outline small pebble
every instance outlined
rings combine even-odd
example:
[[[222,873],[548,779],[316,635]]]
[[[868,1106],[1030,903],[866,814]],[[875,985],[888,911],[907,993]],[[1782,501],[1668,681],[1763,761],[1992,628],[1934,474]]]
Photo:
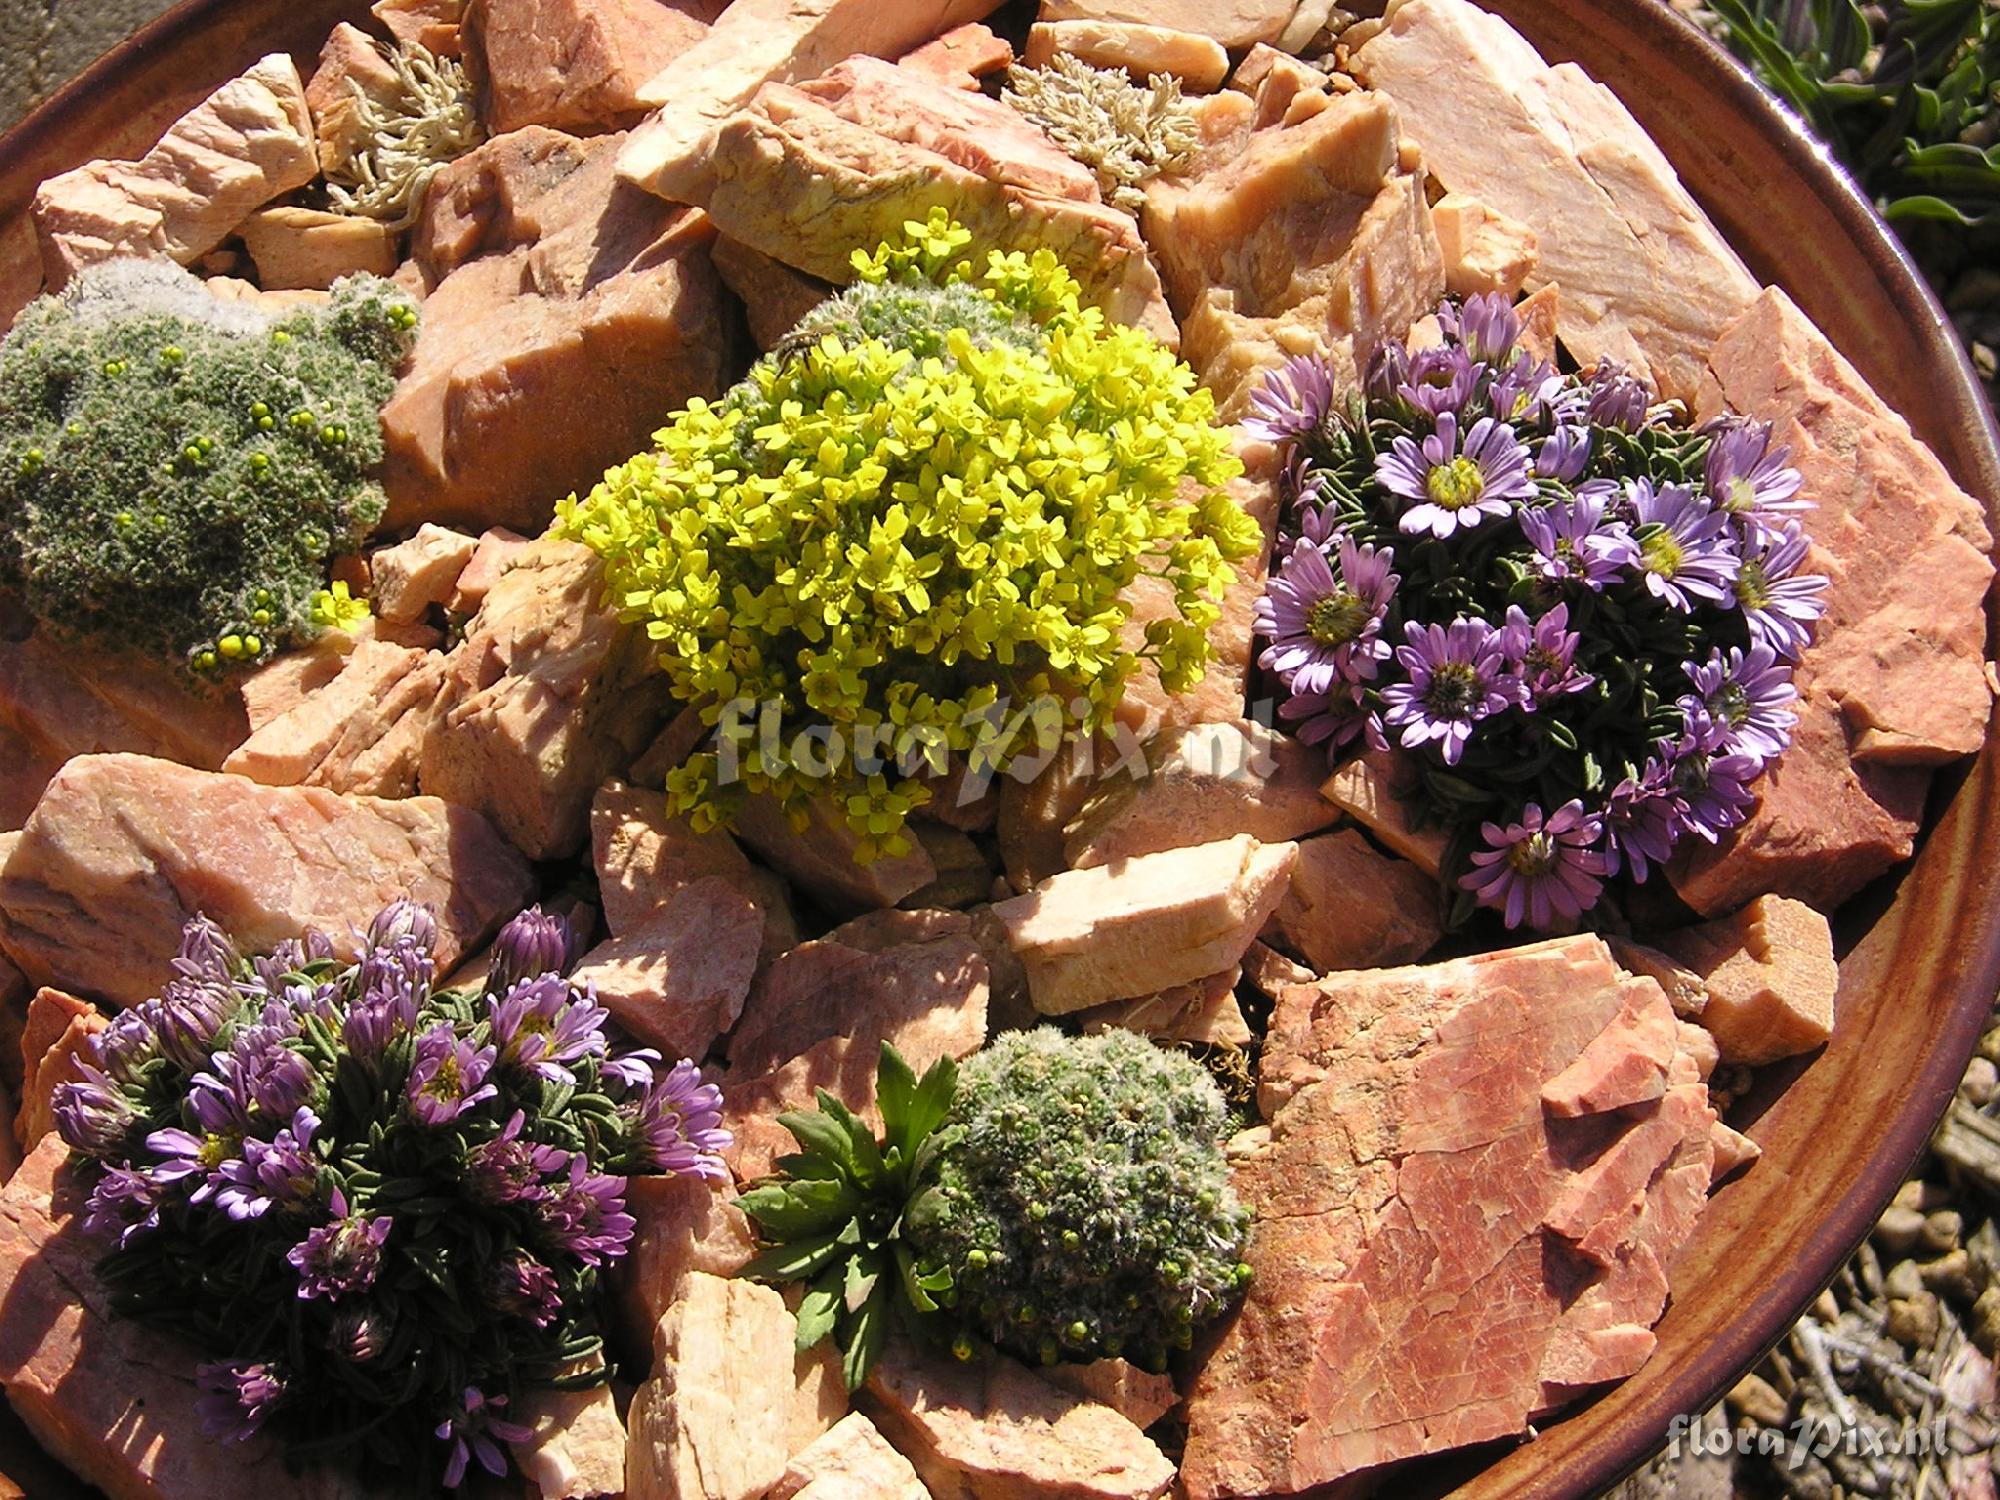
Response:
[[[1813,1304],[1811,1310],[1813,1316],[1819,1321],[1830,1326],[1839,1321],[1840,1309],[1831,1289],[1823,1289]]]
[[[1977,1051],[1979,1057],[2000,1064],[2000,1025],[1987,1030],[1981,1037]]]
[[[1913,1207],[1908,1207],[1896,1202],[1886,1209],[1874,1229],[1874,1237],[1883,1250],[1893,1255],[1902,1256],[1914,1249],[1926,1225],[1925,1216]]]
[[[1991,1103],[2000,1088],[2000,1065],[1982,1055],[1972,1059],[1961,1082],[1960,1091],[1967,1100],[1976,1107],[1982,1108]]]
[[[1921,1178],[1912,1178],[1904,1183],[1893,1199],[1894,1206],[1910,1209],[1925,1214],[1949,1206],[1951,1199],[1949,1191],[1944,1187]]]
[[[1941,1323],[1941,1313],[1936,1297],[1930,1293],[1920,1291],[1916,1296],[1890,1300],[1884,1329],[1892,1339],[1912,1350],[1927,1347],[1936,1339]]]
[[[1900,1260],[1893,1265],[1881,1284],[1881,1295],[1891,1299],[1908,1299],[1920,1294],[1924,1289],[1921,1273],[1917,1263],[1911,1260]]]
[[[1787,1418],[1787,1402],[1770,1383],[1753,1373],[1744,1376],[1728,1394],[1726,1399],[1731,1410],[1739,1416],[1765,1428],[1782,1428]]]
[[[1924,1286],[1961,1304],[1971,1304],[1980,1294],[1983,1282],[1971,1257],[1965,1249],[1959,1248],[1921,1267],[1920,1274]]]
[[[2000,1351],[2000,1286],[1993,1286],[1982,1293],[1972,1309],[1971,1322],[1971,1338],[1976,1347],[1990,1359],[2000,1357],[1995,1351]]]
[[[1963,1218],[1956,1210],[1941,1209],[1926,1216],[1920,1239],[1926,1247],[1941,1254],[1957,1248],[1963,1229]]]

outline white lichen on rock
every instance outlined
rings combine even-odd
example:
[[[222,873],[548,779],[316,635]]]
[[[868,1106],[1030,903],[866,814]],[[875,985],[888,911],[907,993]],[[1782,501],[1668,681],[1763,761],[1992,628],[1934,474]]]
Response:
[[[355,110],[334,159],[326,167],[329,203],[336,211],[366,216],[400,229],[413,221],[430,178],[444,165],[478,145],[483,138],[474,105],[472,88],[461,61],[437,57],[418,43],[406,42],[384,51],[398,78],[394,95],[384,98],[367,90],[357,78],[348,80],[355,97]]]
[[[1067,54],[1056,54],[1045,67],[1011,67],[1003,99],[1047,132],[1065,151],[1095,171],[1107,202],[1134,213],[1144,202],[1143,185],[1156,176],[1187,167],[1200,141],[1195,112],[1182,95],[1178,78],[1154,74],[1144,88],[1132,83],[1120,72],[1095,68]]]

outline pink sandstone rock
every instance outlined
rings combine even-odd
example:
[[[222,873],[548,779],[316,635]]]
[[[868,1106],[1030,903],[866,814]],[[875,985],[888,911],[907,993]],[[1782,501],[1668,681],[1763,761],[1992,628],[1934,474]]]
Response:
[[[366,32],[344,20],[334,27],[320,53],[318,66],[303,88],[313,126],[322,170],[347,156],[350,139],[360,132],[357,95],[364,94],[378,103],[386,103],[400,94],[400,79],[381,45]]]
[[[88,1060],[88,1040],[105,1029],[109,1021],[96,1007],[61,990],[45,987],[37,991],[27,1007],[20,1043],[22,1078],[19,1112],[14,1123],[14,1138],[22,1152],[31,1152],[54,1128],[52,1098],[55,1088],[64,1082],[83,1081],[76,1067],[78,1057]]]
[[[590,819],[592,848],[606,923],[614,936],[622,936],[642,926],[655,911],[686,886],[709,877],[720,878],[758,908],[763,924],[759,962],[767,962],[798,943],[798,930],[785,883],[771,871],[752,864],[729,834],[720,830],[698,835],[685,820],[668,814],[663,792],[627,787],[613,780],[600,789],[592,805]]]
[[[463,12],[461,42],[469,71],[480,90],[483,123],[493,136],[534,124],[584,134],[632,127],[649,112],[638,97],[645,82],[702,39],[727,0],[470,0]]]
[[[702,151],[711,132],[728,116],[748,103],[761,85],[771,81],[795,82],[813,78],[842,59],[860,54],[897,58],[956,28],[979,21],[995,8],[998,0],[925,0],[920,4],[885,5],[876,0],[735,0],[703,41],[673,61],[641,89],[640,103],[657,112],[635,132],[618,165],[622,178],[653,190],[666,166]]]
[[[573,984],[589,985],[616,1022],[639,1043],[658,1049],[667,1058],[701,1060],[738,1019],[756,969],[763,924],[758,908],[723,879],[708,877],[685,885],[629,930],[585,954],[572,976]]]
[[[584,1500],[588,1497],[623,1495],[625,1488],[626,1430],[619,1416],[612,1386],[606,1383],[577,1390],[529,1388],[508,1411],[508,1418],[530,1429],[529,1439],[508,1444],[519,1474],[530,1483],[537,1500]],[[601,1369],[601,1357],[593,1363]]]
[[[264,951],[311,925],[326,933],[340,953],[351,956],[359,930],[389,901],[401,895],[433,907],[438,927],[437,959],[443,972],[526,903],[533,888],[528,867],[479,813],[428,796],[401,800],[341,796],[316,788],[269,788],[237,776],[192,770],[145,757],[119,754],[78,757],[60,772],[0,866],[0,947],[31,980],[130,1005],[157,993],[188,917],[205,912],[248,951]]]
[[[833,288],[826,283],[800,272],[758,249],[726,237],[718,237],[711,255],[721,280],[742,301],[754,343],[766,353],[777,346],[799,321],[832,294]]]
[[[44,1449],[111,1500],[212,1500],[221,1496],[265,1494],[303,1500],[362,1500],[368,1491],[333,1468],[312,1468],[290,1476],[275,1445],[264,1440],[222,1445],[202,1436],[194,1371],[197,1360],[182,1342],[111,1314],[109,1293],[95,1271],[103,1245],[82,1233],[79,1221],[88,1189],[67,1166],[68,1148],[52,1136],[41,1144],[0,1195],[0,1302],[9,1313],[0,1323],[0,1380],[13,1410]]]
[[[428,188],[412,251],[430,286],[414,354],[383,414],[389,506],[382,525],[393,532],[424,521],[540,532],[563,495],[588,491],[607,467],[643,450],[666,415],[692,397],[718,395],[732,356],[717,280],[706,252],[713,233],[705,221],[616,182],[612,171],[619,135],[580,140],[538,126],[495,138],[442,170]]]
[[[529,539],[504,528],[487,528],[479,537],[474,552],[457,578],[446,606],[449,613],[463,617],[474,613],[501,574],[516,561],[529,545]]]
[[[319,166],[303,85],[289,56],[274,52],[222,87],[169,128],[160,141],[137,162],[96,161],[44,181],[36,193],[32,211],[48,288],[57,291],[83,266],[124,255],[168,257],[186,266],[216,246],[257,207],[316,178]]]
[[[1698,1023],[1713,1036],[1723,1058],[1734,1064],[1757,1066],[1819,1047],[1832,1033],[1839,976],[1827,917],[1801,902],[1767,894],[1728,917],[1656,935],[1658,947],[1695,977],[1707,995]]]
[[[460,30],[465,0],[375,0],[370,12],[398,42],[421,45],[436,56],[458,58],[461,54]]]
[[[1647,1357],[1668,1290],[1665,1269],[1703,1206],[1714,1166],[1711,1110],[1695,1059],[1683,1052],[1645,1058],[1661,1089],[1653,1102],[1563,1119],[1545,1107],[1542,1090],[1584,1059],[1608,1028],[1637,1042],[1674,1021],[1658,986],[1620,973],[1597,938],[1583,935],[1431,966],[1337,974],[1281,991],[1264,1051],[1261,1095],[1270,1137],[1238,1153],[1237,1187],[1258,1217],[1247,1257],[1256,1274],[1243,1307],[1216,1335],[1190,1395],[1182,1479],[1192,1500],[1296,1492],[1426,1453],[1515,1434],[1589,1385],[1630,1374]],[[1603,1069],[1601,1052],[1584,1069],[1634,1092],[1624,1066]],[[1594,1091],[1562,1087],[1573,1103]]]
[[[938,871],[922,845],[912,838],[907,852],[863,863],[856,858],[857,839],[841,808],[824,797],[812,800],[804,811],[805,826],[796,826],[783,806],[767,794],[748,797],[731,824],[738,838],[789,880],[836,910],[857,911],[893,906],[936,880]]]
[[[1228,52],[1217,40],[1199,33],[1137,23],[1095,20],[1064,20],[1039,23],[1031,27],[1023,62],[1030,67],[1047,66],[1056,55],[1069,55],[1095,68],[1125,72],[1141,85],[1154,75],[1174,75],[1188,93],[1207,94],[1219,88],[1230,70]]]
[[[1104,1358],[1086,1364],[1062,1363],[1042,1369],[1043,1378],[1066,1390],[1112,1408],[1141,1430],[1149,1429],[1181,1402],[1172,1377],[1143,1371],[1122,1358]]]
[[[963,1364],[895,1340],[866,1385],[861,1408],[914,1466],[932,1495],[968,1500],[1159,1500],[1173,1488],[1175,1467],[1138,1427],[1110,1407],[1062,1389],[1004,1356]]]
[[[1497,293],[1511,299],[1518,295],[1539,261],[1539,242],[1533,230],[1464,193],[1449,193],[1432,205],[1432,222],[1439,244],[1447,292],[1458,297]]]
[[[910,1462],[895,1450],[865,1416],[857,1412],[846,1415],[820,1438],[793,1456],[778,1484],[767,1493],[766,1500],[932,1500],[931,1492],[922,1484]]]
[[[404,624],[421,618],[434,606],[443,606],[451,597],[461,576],[479,549],[479,538],[425,522],[409,539],[374,552],[369,559],[372,608],[378,619]]]
[[[1535,232],[1540,258],[1527,286],[1560,283],[1559,329],[1563,342],[1586,368],[1607,357],[1647,372],[1665,397],[1692,401],[1711,345],[1758,294],[1758,285],[1681,185],[1671,166],[1614,95],[1571,63],[1550,67],[1510,25],[1466,0],[1407,0],[1350,57],[1357,79],[1395,101],[1405,132],[1420,148],[1424,168],[1450,192],[1466,194]]]
[[[1111,773],[1065,829],[1064,848],[1071,868],[1082,869],[1247,832],[1266,844],[1297,839],[1335,822],[1339,811],[1318,794],[1325,759],[1318,749],[1248,720],[1195,725],[1165,733],[1145,746],[1145,763]]]
[[[1141,761],[1140,741],[1127,730],[1124,754],[1098,740],[1075,740],[1063,746],[1042,765],[1018,761],[997,779],[999,799],[995,831],[1004,865],[1013,888],[1020,893],[1069,868],[1064,846],[1066,825],[1078,814],[1100,784],[1100,778],[1114,774],[1117,766]]]
[[[1398,113],[1382,96],[1358,92],[1343,96],[1314,95],[1318,111],[1253,133],[1241,152],[1194,177],[1158,179],[1148,190],[1145,225],[1171,305],[1182,322],[1183,355],[1213,391],[1224,419],[1243,416],[1264,375],[1295,354],[1315,352],[1331,359],[1343,390],[1357,389],[1375,342],[1406,334],[1414,321],[1434,308],[1444,289],[1443,268],[1420,175],[1402,169]]]
[[[1039,18],[1046,22],[1081,21],[1136,23],[1205,35],[1233,50],[1246,49],[1260,43],[1274,43],[1285,34],[1300,6],[1293,0],[1043,0]]]
[[[1438,875],[1447,840],[1441,827],[1417,828],[1407,798],[1414,789],[1414,770],[1400,751],[1369,751],[1346,762],[1322,785],[1321,795],[1369,832],[1377,841],[1433,878]]]
[[[49,781],[64,762],[78,755],[117,752],[151,755],[206,769],[216,769],[250,731],[243,702],[231,689],[205,690],[164,672],[151,660],[51,641],[38,630],[19,640],[0,640],[0,830],[21,828]]]
[[[252,212],[237,229],[257,270],[260,290],[266,293],[307,290],[324,291],[343,277],[360,273],[388,277],[397,267],[400,237],[396,230],[366,217],[294,205],[279,205]]]
[[[654,1328],[669,1307],[679,1299],[684,1279],[694,1271],[720,1277],[734,1277],[755,1253],[755,1236],[749,1220],[736,1206],[734,1185],[690,1177],[637,1176],[629,1179],[625,1205],[637,1224],[628,1255],[609,1270],[606,1280],[616,1310],[622,1346],[642,1363],[651,1355]]]
[[[1437,881],[1410,863],[1381,854],[1356,831],[1345,829],[1302,840],[1289,885],[1273,913],[1267,932],[1318,971],[1395,966],[1416,961],[1436,945],[1442,935]]]
[[[1238,965],[1218,974],[1150,996],[1116,1002],[1077,1013],[1085,1035],[1096,1034],[1113,1027],[1162,1039],[1236,1048],[1247,1047],[1254,1037],[1236,998],[1235,988],[1242,971]]]
[[[1290,843],[1265,845],[1244,833],[1231,838],[1054,876],[1029,892],[992,908],[1026,969],[1032,1001],[1042,1014],[1058,1015],[1117,1000],[1156,993],[1212,975],[1239,961],[1286,890],[1298,850]]]
[[[933,82],[968,90],[979,89],[982,79],[1009,66],[1015,60],[1012,45],[981,23],[973,22],[955,28],[896,59],[898,65],[918,73]]]
[[[665,717],[665,687],[654,677],[644,634],[620,622],[603,600],[602,567],[595,553],[582,545],[545,537],[523,552],[490,591],[444,666],[444,684],[422,748],[418,782],[425,792],[482,811],[530,858],[563,857],[578,850],[587,838],[590,802],[608,775],[636,758]]]
[[[411,649],[372,639],[357,643],[330,680],[303,693],[298,702],[258,728],[223,763],[222,769],[271,786],[313,785],[338,792],[405,798],[416,791],[420,752],[444,683],[445,658],[434,652]]]

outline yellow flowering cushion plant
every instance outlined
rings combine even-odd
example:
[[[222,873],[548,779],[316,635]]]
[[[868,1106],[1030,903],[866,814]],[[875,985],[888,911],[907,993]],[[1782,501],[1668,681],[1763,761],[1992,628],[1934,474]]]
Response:
[[[559,505],[555,530],[604,556],[609,589],[628,619],[644,622],[677,697],[701,704],[708,724],[778,714],[783,734],[693,756],[669,781],[672,805],[703,829],[725,823],[745,795],[770,791],[800,820],[811,797],[838,796],[865,859],[903,852],[905,816],[930,796],[922,777],[955,759],[982,774],[1002,771],[1024,744],[993,731],[1018,698],[1040,701],[1039,731],[1103,728],[1142,657],[1154,662],[1168,691],[1183,691],[1203,677],[1220,596],[1260,540],[1259,527],[1220,488],[1241,470],[1192,371],[1146,333],[1108,323],[1049,252],[993,254],[982,271],[958,256],[971,237],[941,210],[855,263],[858,278],[717,403],[696,400],[655,436],[656,448],[612,469],[588,496]],[[1124,643],[1131,585],[1143,575],[1170,583],[1178,614],[1149,624],[1139,651]],[[812,757],[788,749],[804,730],[823,730]]]

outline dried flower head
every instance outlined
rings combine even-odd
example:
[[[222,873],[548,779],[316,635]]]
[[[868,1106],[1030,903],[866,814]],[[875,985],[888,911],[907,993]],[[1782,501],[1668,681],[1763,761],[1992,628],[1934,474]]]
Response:
[[[1002,98],[1045,131],[1065,151],[1095,171],[1106,201],[1134,213],[1144,204],[1143,185],[1155,177],[1187,168],[1201,139],[1194,111],[1182,96],[1178,78],[1153,74],[1144,88],[1134,84],[1121,72],[1095,68],[1068,54],[1056,54],[1046,66],[1010,68]]]
[[[349,79],[354,105],[331,158],[325,165],[329,201],[336,211],[370,217],[400,229],[413,222],[431,177],[444,165],[478,145],[483,138],[468,77],[460,61],[438,57],[416,42],[381,48],[396,76],[395,88],[381,97],[369,91],[358,77]]]

